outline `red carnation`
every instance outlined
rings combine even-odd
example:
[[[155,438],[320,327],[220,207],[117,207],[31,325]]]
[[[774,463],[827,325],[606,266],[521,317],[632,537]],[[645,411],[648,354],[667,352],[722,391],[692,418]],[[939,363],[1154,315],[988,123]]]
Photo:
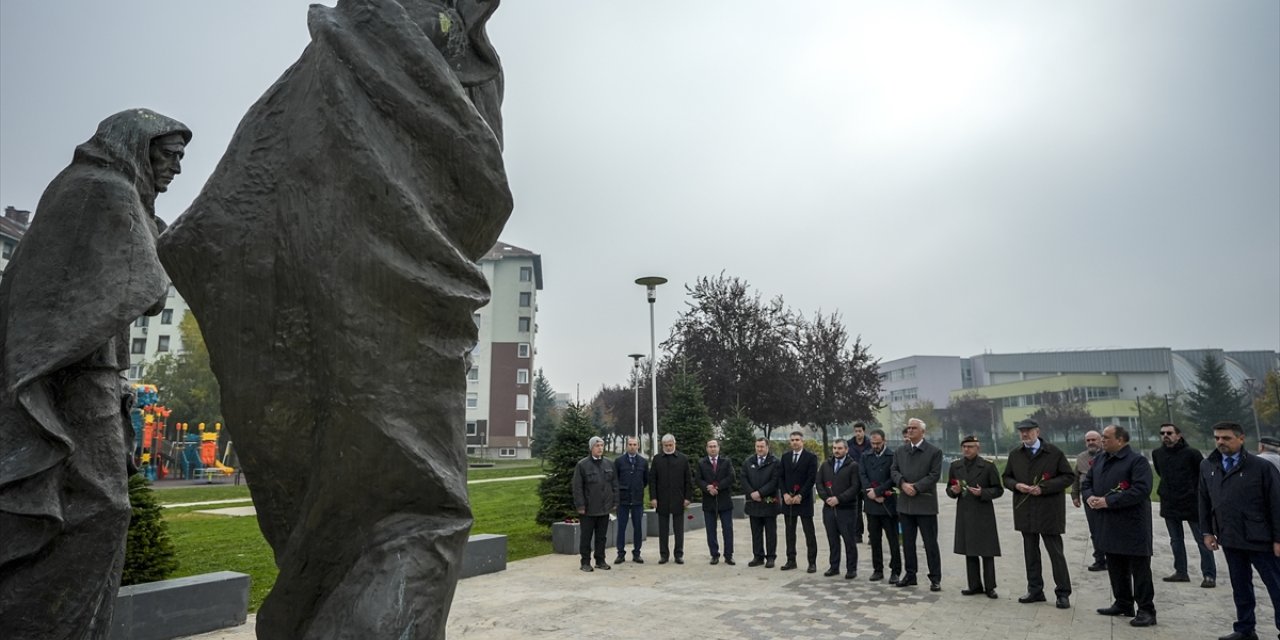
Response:
[[[793,484],[793,493],[796,492],[797,492],[800,490],[800,486],[799,484],[795,484],[794,486]]]
[[[831,488],[833,483],[830,481],[826,481],[825,484],[826,488],[830,489]]]
[[[954,488],[954,486],[958,486],[959,482],[958,479],[951,479],[950,483]]]
[[[1042,474],[1042,481],[1046,481],[1051,479],[1051,474],[1047,471]]]
[[[1121,490],[1125,490],[1129,489],[1131,485],[1128,481],[1121,481],[1118,485]]]
[[[874,481],[871,484],[871,488],[874,489],[879,487],[879,486],[878,482]]]

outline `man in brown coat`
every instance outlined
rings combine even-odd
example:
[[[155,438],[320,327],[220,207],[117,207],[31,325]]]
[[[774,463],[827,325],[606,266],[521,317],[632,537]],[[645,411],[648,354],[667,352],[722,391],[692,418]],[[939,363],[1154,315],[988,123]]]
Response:
[[[1009,453],[1003,477],[1005,487],[1015,494],[1013,501],[1015,529],[1022,533],[1029,592],[1017,600],[1023,604],[1046,601],[1040,551],[1041,539],[1049,555],[1055,584],[1056,606],[1062,609],[1070,608],[1069,597],[1072,591],[1069,572],[1064,553],[1062,536],[1065,532],[1065,491],[1075,481],[1076,475],[1062,451],[1039,437],[1039,424],[1029,419],[1017,423],[1021,444]]]

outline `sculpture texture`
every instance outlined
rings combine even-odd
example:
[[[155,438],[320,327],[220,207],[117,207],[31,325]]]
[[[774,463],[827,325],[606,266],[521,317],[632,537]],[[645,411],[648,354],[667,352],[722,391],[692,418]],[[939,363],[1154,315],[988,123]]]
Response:
[[[138,316],[162,311],[168,286],[156,252],[156,239],[164,224],[154,216],[154,201],[176,174],[191,132],[179,122],[145,109],[131,109],[106,118],[90,140],[76,148],[71,164],[52,181],[43,194],[30,227],[13,256],[0,285],[0,585],[0,634],[15,638],[106,638],[122,568],[130,510],[127,486],[133,432],[127,416],[133,401],[122,371],[129,367],[128,327]]]
[[[501,69],[483,29],[497,3],[340,0],[335,8],[313,6],[308,14],[312,41],[301,56],[246,114],[221,162],[191,207],[160,240],[162,262],[199,320],[221,388],[223,410],[248,478],[264,536],[275,551],[280,576],[257,616],[257,633],[262,638],[442,638],[471,521],[465,483],[464,400],[466,360],[478,337],[472,314],[488,301],[488,287],[475,261],[495,243],[512,207],[501,155]]]

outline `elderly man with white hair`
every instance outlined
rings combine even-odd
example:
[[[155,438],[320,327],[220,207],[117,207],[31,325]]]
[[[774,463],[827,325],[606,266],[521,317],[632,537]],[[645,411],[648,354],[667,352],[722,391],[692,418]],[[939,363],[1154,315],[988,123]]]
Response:
[[[579,461],[575,467],[572,483],[574,504],[580,518],[579,545],[582,572],[592,572],[591,556],[594,549],[595,568],[606,570],[611,568],[605,561],[605,547],[610,513],[618,503],[618,483],[614,465],[603,458],[603,440],[599,437],[593,437],[588,441],[590,454]]]
[[[684,512],[693,498],[693,485],[692,472],[687,455],[676,451],[676,439],[670,433],[662,437],[662,452],[656,455],[651,463],[649,478],[651,503],[659,523],[659,564],[666,564],[671,558],[668,536],[670,530],[674,528],[674,559],[676,564],[683,564]]]
[[[905,574],[894,586],[909,587],[917,585],[918,562],[916,545],[917,535],[921,536],[926,558],[930,591],[941,591],[941,559],[938,541],[938,500],[936,483],[941,479],[942,451],[924,439],[926,424],[921,420],[913,418],[908,421],[905,430],[906,440],[894,454],[891,466],[891,479],[898,489],[897,510],[902,527]]]

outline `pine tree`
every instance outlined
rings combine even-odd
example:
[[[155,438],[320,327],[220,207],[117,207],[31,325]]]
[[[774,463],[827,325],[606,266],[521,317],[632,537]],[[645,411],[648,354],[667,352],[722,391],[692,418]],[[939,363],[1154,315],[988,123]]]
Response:
[[[129,478],[129,495],[132,511],[127,535],[126,552],[121,585],[130,585],[165,580],[177,567],[176,555],[161,508],[156,501],[149,482],[139,473]]]
[[[578,517],[574,506],[571,482],[576,464],[589,453],[588,442],[596,434],[587,411],[581,405],[570,405],[563,415],[545,452],[543,463],[546,474],[539,487],[541,506],[536,519],[538,523],[547,526],[571,517]]]
[[[736,407],[734,413],[724,422],[722,436],[721,451],[724,456],[732,461],[738,477],[735,477],[734,486],[735,493],[741,489],[740,480],[744,462],[748,457],[754,455],[756,432],[745,412],[741,407]]]
[[[1190,418],[1203,435],[1212,436],[1212,425],[1221,421],[1228,421],[1243,425],[1251,424],[1245,417],[1245,393],[1232,387],[1222,362],[1206,354],[1202,362],[1194,389],[1189,393],[1188,410]]]
[[[671,396],[665,413],[659,412],[662,435],[670,434],[675,437],[678,449],[688,457],[695,478],[697,474],[697,460],[704,455],[706,442],[711,439],[713,426],[703,399],[702,388],[693,374],[686,371],[682,368],[674,374],[671,389]]]
[[[536,374],[534,385],[532,439],[530,447],[532,457],[543,457],[553,438],[556,426],[558,412],[555,406],[555,392],[540,368]]]

